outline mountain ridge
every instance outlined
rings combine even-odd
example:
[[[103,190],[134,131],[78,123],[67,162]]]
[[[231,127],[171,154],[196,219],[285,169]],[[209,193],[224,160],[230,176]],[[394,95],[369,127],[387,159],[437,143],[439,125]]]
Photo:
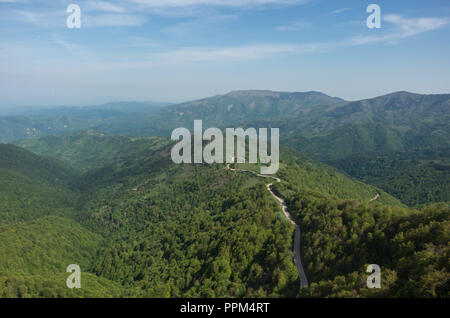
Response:
[[[315,91],[305,92],[279,92],[267,90],[239,90],[225,94],[158,108],[156,112],[148,114],[105,110],[99,112],[88,108],[70,114],[34,117],[0,118],[0,140],[12,141],[17,139],[38,137],[46,135],[64,134],[85,129],[94,129],[110,135],[118,135],[129,134],[137,136],[169,136],[172,130],[179,127],[192,127],[194,119],[202,119],[204,127],[216,127],[222,129],[229,127],[280,127],[281,142],[297,149],[319,160],[328,160],[341,159],[354,153],[391,150],[396,151],[441,147],[450,147],[450,94],[420,94],[401,91],[359,101],[347,101]],[[331,155],[324,145],[330,145],[335,148],[339,158]],[[357,147],[348,147],[353,144]]]

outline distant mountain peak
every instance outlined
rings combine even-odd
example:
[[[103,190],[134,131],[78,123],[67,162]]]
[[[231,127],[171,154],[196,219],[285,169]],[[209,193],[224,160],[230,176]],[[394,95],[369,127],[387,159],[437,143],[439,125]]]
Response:
[[[345,100],[341,98],[337,97],[333,97],[319,91],[290,92],[266,90],[249,89],[251,90],[240,90],[232,91],[224,95],[220,95],[218,96],[237,98],[263,98],[267,97],[276,98],[288,98],[292,97],[294,98],[319,99],[325,99],[334,100],[334,102],[345,102]]]
[[[383,95],[373,98],[368,99],[366,100],[382,98],[386,99],[391,98],[415,98],[436,97],[446,97],[450,96],[450,94],[422,94],[406,91],[398,91],[394,92]]]

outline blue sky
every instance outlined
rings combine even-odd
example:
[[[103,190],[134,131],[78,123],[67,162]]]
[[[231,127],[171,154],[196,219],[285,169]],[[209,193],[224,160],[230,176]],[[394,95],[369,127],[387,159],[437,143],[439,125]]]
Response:
[[[399,90],[406,90],[421,93],[450,93],[450,2],[446,0],[425,1],[283,0],[121,0],[107,1],[85,0],[0,0],[0,107],[20,105],[66,105],[93,104],[116,100],[148,100],[177,102],[226,93],[232,90],[249,89],[267,89],[285,91],[304,91],[315,90],[350,100],[368,98]],[[365,9],[371,2],[381,6],[382,29],[370,29],[365,25],[368,14]],[[66,8],[71,2],[81,7],[82,29],[68,29]]]

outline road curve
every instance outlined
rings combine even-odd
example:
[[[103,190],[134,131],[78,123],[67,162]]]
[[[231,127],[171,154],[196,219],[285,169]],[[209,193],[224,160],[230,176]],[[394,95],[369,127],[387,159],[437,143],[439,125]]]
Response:
[[[280,204],[283,212],[287,219],[295,226],[294,249],[294,262],[297,268],[300,279],[300,288],[308,287],[308,282],[303,266],[302,266],[300,249],[301,233],[300,227],[295,222],[292,217],[288,211],[287,206],[284,200],[278,196],[273,192],[272,187],[273,183],[271,183],[266,185],[266,187],[269,192]],[[281,179],[270,175],[263,175],[249,170],[237,169],[231,168],[228,163],[226,167],[229,171],[249,172],[259,177],[275,179],[277,183],[281,182]]]

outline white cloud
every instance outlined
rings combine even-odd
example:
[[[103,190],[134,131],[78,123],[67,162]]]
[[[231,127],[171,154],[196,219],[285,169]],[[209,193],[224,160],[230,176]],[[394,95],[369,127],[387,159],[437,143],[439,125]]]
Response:
[[[216,6],[239,7],[251,6],[272,5],[298,5],[307,3],[310,0],[130,0],[133,2],[150,7],[159,8],[175,7],[204,6]]]
[[[94,63],[93,68],[103,70],[123,70],[133,68],[142,69],[156,67],[166,67],[171,68],[199,63],[220,62],[233,62],[257,60],[286,55],[317,53],[323,53],[346,47],[358,46],[377,43],[390,43],[424,32],[434,30],[446,24],[445,19],[437,18],[407,19],[398,16],[387,18],[392,24],[400,26],[399,30],[381,35],[363,35],[346,38],[340,41],[313,42],[300,44],[274,43],[251,44],[247,45],[226,47],[187,47],[175,49],[169,49],[162,44],[149,39],[135,38],[129,41],[127,45],[155,48],[157,52],[145,53],[138,53],[121,58],[117,56],[108,61],[100,58],[101,54],[90,52],[78,46],[68,44],[62,41],[57,42],[72,53],[82,58],[82,60],[101,61],[101,63]],[[125,22],[120,14],[120,21],[115,22],[109,17],[97,20],[92,26],[107,26]],[[134,25],[143,21],[131,16],[126,25]]]
[[[38,11],[16,10],[11,10],[8,14],[8,18],[11,18],[16,21],[23,23],[31,24],[40,27],[45,28],[62,27],[66,27],[66,14],[65,9],[59,10]]]
[[[261,44],[257,45],[252,45],[236,47],[210,48],[186,48],[162,53],[159,57],[163,60],[178,63],[203,62],[212,61],[235,61],[259,59],[279,54],[296,52],[298,48],[294,45],[280,44]]]
[[[304,21],[292,21],[290,23],[276,27],[275,30],[280,31],[296,31],[309,30],[312,28],[312,24],[308,22]]]
[[[97,66],[101,68],[126,69],[130,67],[170,67],[178,65],[187,65],[195,63],[226,61],[244,61],[268,58],[276,56],[291,54],[303,54],[328,52],[336,49],[378,43],[391,43],[426,32],[435,30],[449,24],[450,20],[446,17],[408,18],[398,15],[385,15],[386,23],[383,27],[382,32],[370,32],[357,36],[349,37],[339,40],[293,44],[285,43],[260,43],[237,46],[223,47],[186,47],[171,49],[163,43],[158,43],[152,39],[138,38],[128,39],[127,46],[154,48],[153,52],[129,54],[123,59],[119,56],[110,55],[110,61],[103,61],[99,52],[91,53],[79,46],[68,46],[66,42],[58,41],[58,43],[74,54],[82,56],[87,60],[98,60],[102,62]],[[83,20],[82,27],[129,26],[138,26],[144,24],[147,18],[143,15],[121,14],[109,14],[87,15],[85,20]],[[39,14],[21,11],[20,14],[31,23],[40,23],[43,17]],[[291,27],[305,27],[300,20],[280,28],[280,30],[287,30]]]
[[[384,20],[395,25],[399,26],[403,32],[401,35],[402,37],[406,37],[415,35],[430,31],[441,28],[442,26],[446,25],[450,22],[449,18],[424,17],[418,18],[405,18],[399,15],[385,15]]]
[[[165,44],[161,43],[161,42],[154,39],[145,37],[138,36],[135,36],[131,37],[126,40],[126,44],[128,47],[139,48],[161,48],[165,47]]]
[[[197,18],[193,20],[183,22],[179,22],[169,26],[163,27],[160,31],[176,34],[180,34],[192,32],[196,29],[207,29],[211,26],[229,22],[237,19],[237,15],[231,14],[219,14],[211,13],[211,14]]]
[[[383,35],[375,36],[377,35],[369,36],[356,36],[346,40],[343,44],[351,46],[356,45],[360,45],[380,42],[381,43],[395,43],[400,40],[404,39],[424,33],[436,30],[449,24],[450,23],[450,19],[446,17],[432,17],[408,18],[398,15],[386,15],[384,18],[385,21],[397,27],[397,29]]]
[[[107,27],[124,26],[122,27],[135,26],[140,26],[146,23],[149,19],[144,15],[138,14],[116,13],[113,12],[109,13],[83,13],[83,10],[81,15],[82,21],[81,27],[84,28]],[[10,11],[9,17],[15,21],[34,25],[41,28],[66,28],[66,22],[67,14],[64,9],[62,10],[32,11],[20,10],[14,10]]]
[[[198,64],[215,63],[220,62],[224,63],[229,62],[241,62],[261,60],[279,56],[323,51],[327,49],[326,44],[320,43],[312,43],[296,45],[277,43],[268,43],[266,44],[255,44],[242,46],[228,47],[187,47],[178,49],[166,50],[148,54],[129,56],[125,59],[120,61],[115,60],[102,65],[95,65],[94,68],[100,68],[103,70],[107,70],[144,69],[157,67],[170,68],[180,67]]]
[[[101,14],[89,15],[85,16],[82,20],[82,27],[92,28],[95,27],[104,27],[127,26],[140,26],[146,23],[148,19],[144,15],[124,14],[116,14],[110,13],[112,14]]]
[[[110,12],[121,13],[125,11],[123,7],[116,5],[110,2],[98,1],[87,1],[85,5],[88,10],[92,10]]]
[[[352,10],[352,8],[347,7],[343,8],[337,9],[331,12],[331,14],[338,14],[348,11]]]

